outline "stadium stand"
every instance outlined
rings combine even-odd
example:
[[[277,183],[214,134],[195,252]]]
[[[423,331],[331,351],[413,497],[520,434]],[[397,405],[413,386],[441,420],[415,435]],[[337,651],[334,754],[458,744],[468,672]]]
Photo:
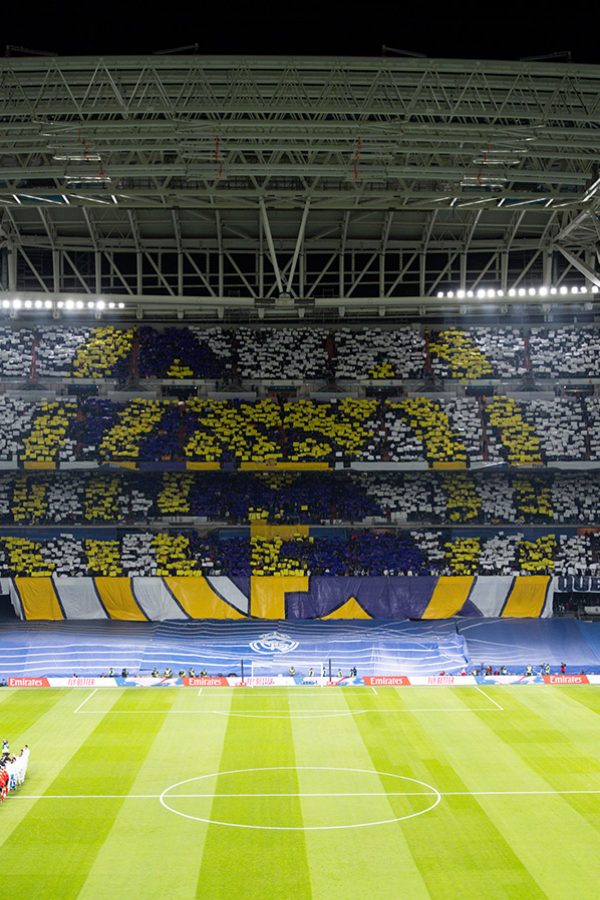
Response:
[[[182,472],[172,471],[148,473],[94,472],[24,472],[0,474],[0,522],[7,525],[134,524],[192,518],[201,523],[245,524],[260,521],[283,524],[385,524],[494,525],[505,524],[540,525],[566,524],[591,527],[600,524],[600,478],[589,472],[548,471],[535,474],[528,472],[346,472],[330,473],[308,472]]]
[[[527,370],[524,364],[525,356],[525,346],[523,337],[517,329],[495,329],[482,327],[477,329],[463,330],[455,328],[431,333],[429,340],[429,349],[434,373],[441,378],[471,381],[489,378],[514,378],[524,375]]]
[[[193,397],[183,400],[136,397],[126,402],[95,398],[31,402],[0,395],[0,461],[18,464],[40,463],[49,467],[68,462],[152,461],[174,460],[243,466],[267,467],[280,464],[310,463],[329,468],[345,462],[422,463],[432,467],[474,468],[490,462],[516,466],[535,466],[600,460],[600,404],[596,398],[526,399],[497,394],[483,402],[478,398],[423,395],[387,400],[347,398],[325,400],[303,399],[286,400],[275,395],[254,401]]]
[[[344,381],[419,380],[430,374],[441,382],[520,381],[525,375],[539,380],[599,378],[600,336],[592,327],[487,327],[424,329],[408,326],[382,327],[293,327],[265,328],[255,327],[143,326],[126,328],[117,326],[45,325],[37,330],[17,325],[0,327],[0,377],[11,379],[82,379],[127,381],[136,379],[165,381],[198,380],[297,381],[335,377]]]
[[[597,330],[588,328],[532,328],[528,343],[532,374],[542,378],[594,378],[600,376],[600,335]]]
[[[527,532],[514,530],[470,532],[453,532],[449,529],[398,531],[333,529],[328,532],[306,531],[307,526],[288,526],[292,531],[283,535],[254,535],[247,531],[153,531],[74,532],[1,534],[0,539],[0,577],[77,576],[152,576],[202,574],[235,576],[300,575],[370,576],[435,575],[440,576],[481,574],[498,576],[563,574],[596,575],[600,570],[600,537],[598,532],[575,531]]]
[[[516,378],[579,376],[594,345],[592,330],[488,328],[315,328],[83,327],[1,330],[0,353],[3,377],[53,382],[49,396],[17,390],[0,394],[0,461],[7,470],[0,475],[0,577],[18,582],[71,579],[271,579],[376,579],[465,579],[472,588],[474,578],[542,580],[531,609],[542,615],[551,576],[593,577],[600,573],[600,476],[584,468],[600,460],[600,404],[594,396],[527,390]],[[307,396],[304,384],[312,379],[358,382],[342,395]],[[142,382],[215,381],[222,391],[199,387],[182,394],[154,385],[142,391]],[[513,379],[516,385],[469,396],[463,384]],[[72,379],[101,384],[98,393],[64,393]],[[558,374],[547,361],[553,340],[568,360]],[[235,397],[242,380],[266,382],[267,391]],[[390,395],[357,383],[402,380]],[[109,393],[101,381],[117,381],[127,393]],[[277,381],[298,382],[290,393],[275,391]],[[444,600],[444,615],[457,608]],[[60,608],[46,599],[45,612]],[[587,349],[579,354],[579,337]]]

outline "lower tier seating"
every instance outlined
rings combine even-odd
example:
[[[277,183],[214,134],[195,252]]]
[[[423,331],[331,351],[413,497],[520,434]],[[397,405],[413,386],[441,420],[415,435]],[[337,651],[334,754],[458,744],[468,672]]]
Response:
[[[596,531],[556,529],[552,531],[490,530],[459,532],[443,529],[434,530],[386,531],[334,529],[324,532],[299,528],[263,535],[246,530],[199,533],[195,531],[122,531],[87,533],[79,531],[41,534],[4,534],[0,536],[0,577],[55,576],[186,576],[195,574],[237,576],[260,575],[335,575],[340,576],[413,575],[597,575],[600,571],[600,534]]]

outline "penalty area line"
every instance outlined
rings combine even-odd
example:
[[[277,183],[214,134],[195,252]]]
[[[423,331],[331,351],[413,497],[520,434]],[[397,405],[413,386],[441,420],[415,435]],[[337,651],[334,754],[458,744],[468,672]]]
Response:
[[[484,691],[480,686],[476,686],[476,690],[495,706],[498,710],[505,711],[503,706],[502,706],[495,700]]]
[[[93,690],[92,690],[90,694],[89,693],[73,712],[75,713],[79,713],[82,708],[94,695],[97,692],[98,688],[97,688]]]

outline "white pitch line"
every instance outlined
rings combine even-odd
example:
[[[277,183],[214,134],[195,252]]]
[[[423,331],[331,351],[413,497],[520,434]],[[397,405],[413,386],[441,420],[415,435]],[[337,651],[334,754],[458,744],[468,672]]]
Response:
[[[96,688],[82,701],[74,711],[74,713],[79,713],[80,711],[87,701],[91,699],[97,691],[98,689]]]
[[[430,796],[431,792],[426,791],[418,792],[384,792],[322,793],[251,793],[229,794],[171,794],[169,799],[204,798],[273,798],[277,797],[288,798],[330,797],[403,796]],[[439,792],[442,797],[465,796],[469,797],[488,796],[557,796],[570,795],[600,795],[600,789],[576,789],[574,790],[529,790],[507,791],[459,791]],[[52,795],[48,794],[40,795],[11,794],[7,795],[9,800],[86,800],[117,799],[122,800],[159,799],[163,794],[133,795]]]
[[[496,707],[471,708],[400,708],[384,709],[375,707],[364,709],[310,709],[299,711],[301,715],[288,714],[289,710],[269,711],[235,712],[228,709],[224,710],[197,709],[187,710],[176,709],[166,710],[83,710],[78,714],[87,715],[112,715],[116,714],[127,715],[169,715],[173,714],[188,715],[216,715],[263,718],[311,718],[315,714],[327,714],[339,716],[378,713],[455,713],[492,712],[499,710],[505,711],[496,704]]]
[[[371,686],[371,691],[372,689],[373,694],[377,695],[377,689],[376,691],[375,687]]]
[[[476,690],[499,709],[499,710],[504,711],[504,707],[503,707],[495,700],[490,696],[480,687],[476,685]]]
[[[201,696],[203,692],[203,687],[200,687],[198,691],[197,696]]]

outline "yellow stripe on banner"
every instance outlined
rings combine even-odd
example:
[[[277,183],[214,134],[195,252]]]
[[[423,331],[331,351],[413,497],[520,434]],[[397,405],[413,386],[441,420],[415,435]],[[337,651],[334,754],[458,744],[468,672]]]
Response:
[[[52,462],[36,461],[23,461],[23,468],[27,470],[55,470],[57,467],[56,463]]]
[[[463,470],[467,469],[467,463],[459,461],[439,462],[433,461],[431,464],[431,468],[437,470]]]
[[[285,594],[293,592],[308,592],[309,576],[251,576],[251,602],[250,609],[252,617],[266,619],[285,619]]]
[[[330,464],[323,462],[272,462],[267,461],[263,462],[240,462],[240,470],[251,471],[320,471],[329,470],[332,468]]]
[[[285,541],[297,538],[307,538],[309,535],[309,525],[273,525],[262,522],[251,522],[251,534],[252,538],[267,540],[272,540],[275,538],[280,538]]]
[[[322,617],[325,620],[350,619],[370,619],[372,618],[357,601],[355,597],[350,597],[344,604],[332,612]]]
[[[163,581],[177,601],[191,618],[196,619],[245,619],[245,615],[218,595],[210,586],[205,577],[185,576],[183,577],[164,577]]]
[[[98,594],[107,612],[111,619],[131,621],[147,621],[146,617],[142,612],[132,593],[131,582],[129,578],[113,577],[95,577],[94,581]]]
[[[527,617],[538,618],[542,613],[551,576],[542,575],[540,576],[516,576],[514,584],[509,594],[505,605],[501,613],[502,617]]]
[[[185,466],[186,470],[190,470],[193,471],[197,470],[201,471],[203,470],[214,471],[220,469],[220,462],[198,462],[186,461]]]
[[[429,603],[422,616],[423,619],[440,619],[449,618],[457,614],[462,608],[467,599],[474,580],[474,576],[440,576],[434,589]]]
[[[60,620],[64,619],[51,578],[43,577],[16,577],[14,582],[21,599],[25,618],[29,620]]]

